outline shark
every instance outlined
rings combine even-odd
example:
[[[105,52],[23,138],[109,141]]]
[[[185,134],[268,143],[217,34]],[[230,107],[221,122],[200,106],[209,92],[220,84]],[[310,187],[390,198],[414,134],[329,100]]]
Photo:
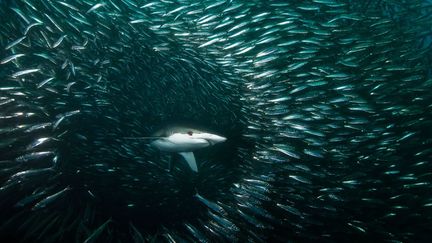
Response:
[[[170,126],[162,129],[153,134],[151,137],[143,137],[131,138],[134,139],[151,139],[151,146],[156,148],[163,152],[177,153],[183,157],[192,171],[198,172],[198,168],[195,157],[193,151],[215,145],[216,144],[224,142],[228,139],[225,137],[208,132],[192,128],[177,126]],[[172,168],[171,161],[170,163],[170,169]]]

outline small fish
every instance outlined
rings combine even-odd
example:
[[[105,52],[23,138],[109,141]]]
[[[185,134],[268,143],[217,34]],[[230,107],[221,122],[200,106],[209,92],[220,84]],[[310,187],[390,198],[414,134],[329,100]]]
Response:
[[[23,41],[23,40],[27,38],[27,36],[22,36],[24,37],[21,37],[14,41],[8,44],[5,48],[5,50],[11,49],[13,47],[17,45]]]
[[[16,54],[3,58],[0,62],[0,64],[5,64],[13,60],[16,60],[17,58],[25,56],[25,54]]]
[[[38,160],[54,155],[54,152],[50,151],[41,151],[39,152],[34,152],[26,154],[23,155],[16,158],[15,161],[21,163],[25,163],[31,161]]]
[[[73,5],[70,4],[66,2],[60,1],[57,2],[59,3],[71,9],[71,10],[78,11],[79,11],[79,9]]]
[[[37,86],[37,88],[41,88],[42,87],[49,82],[55,78],[53,77],[49,77],[51,78],[48,78],[40,82]]]
[[[26,197],[25,197],[19,201],[13,206],[16,207],[23,207],[39,199],[47,193],[46,191],[41,191],[37,193],[34,193]]]
[[[25,70],[19,71],[11,75],[11,77],[15,78],[25,75],[33,73],[40,72],[40,69],[27,69]]]
[[[42,129],[44,129],[52,125],[52,123],[51,122],[47,122],[45,123],[37,124],[33,125],[24,131],[24,132],[28,133]]]
[[[54,48],[58,47],[67,36],[68,35],[62,35],[57,41],[52,44],[52,48]]]
[[[66,193],[67,191],[71,190],[71,187],[68,186],[62,190],[55,193],[51,195],[46,197],[40,201],[32,207],[32,210],[38,210],[46,208],[47,206],[51,204]]]
[[[86,13],[87,14],[92,12],[96,10],[101,7],[105,6],[105,3],[98,3],[96,4],[89,9]]]
[[[42,137],[37,139],[26,147],[27,150],[31,150],[53,139],[49,137]]]
[[[43,23],[41,22],[37,22],[33,23],[27,26],[24,32],[25,37],[26,36],[30,30],[31,29],[35,26],[43,25]]]
[[[226,214],[225,210],[220,206],[216,203],[210,201],[201,196],[200,194],[196,193],[195,196],[197,198],[204,204],[209,208],[214,211],[222,215]]]
[[[85,239],[84,242],[85,243],[95,242],[97,239],[105,229],[108,225],[108,224],[112,222],[112,220],[111,218],[109,219],[90,234],[90,236]]]

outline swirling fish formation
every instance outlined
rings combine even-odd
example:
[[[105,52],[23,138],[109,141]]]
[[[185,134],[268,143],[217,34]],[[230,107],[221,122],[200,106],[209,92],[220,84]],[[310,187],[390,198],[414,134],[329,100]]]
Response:
[[[0,237],[2,242],[227,242],[345,241],[349,240],[399,242],[428,240],[432,217],[432,145],[431,40],[432,4],[428,1],[412,0],[390,1],[386,0],[352,1],[329,0],[273,1],[205,0],[201,1],[171,0],[155,1],[121,0],[88,1],[2,0],[0,4],[0,195]],[[181,163],[168,173],[165,168],[170,158],[144,143],[123,139],[128,137],[149,135],[166,122],[195,122],[229,138],[226,143],[196,153],[201,170],[195,174]]]

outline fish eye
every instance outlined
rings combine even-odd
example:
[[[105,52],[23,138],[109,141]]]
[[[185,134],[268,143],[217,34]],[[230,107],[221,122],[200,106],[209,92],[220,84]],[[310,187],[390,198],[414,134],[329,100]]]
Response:
[[[188,131],[187,133],[190,137],[191,135],[192,137],[193,133],[192,131]]]

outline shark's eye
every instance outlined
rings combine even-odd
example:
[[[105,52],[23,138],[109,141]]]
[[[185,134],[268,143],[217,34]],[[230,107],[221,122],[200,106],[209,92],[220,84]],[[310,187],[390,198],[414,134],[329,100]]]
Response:
[[[187,133],[190,137],[191,135],[192,137],[193,133],[192,131],[188,131]]]

